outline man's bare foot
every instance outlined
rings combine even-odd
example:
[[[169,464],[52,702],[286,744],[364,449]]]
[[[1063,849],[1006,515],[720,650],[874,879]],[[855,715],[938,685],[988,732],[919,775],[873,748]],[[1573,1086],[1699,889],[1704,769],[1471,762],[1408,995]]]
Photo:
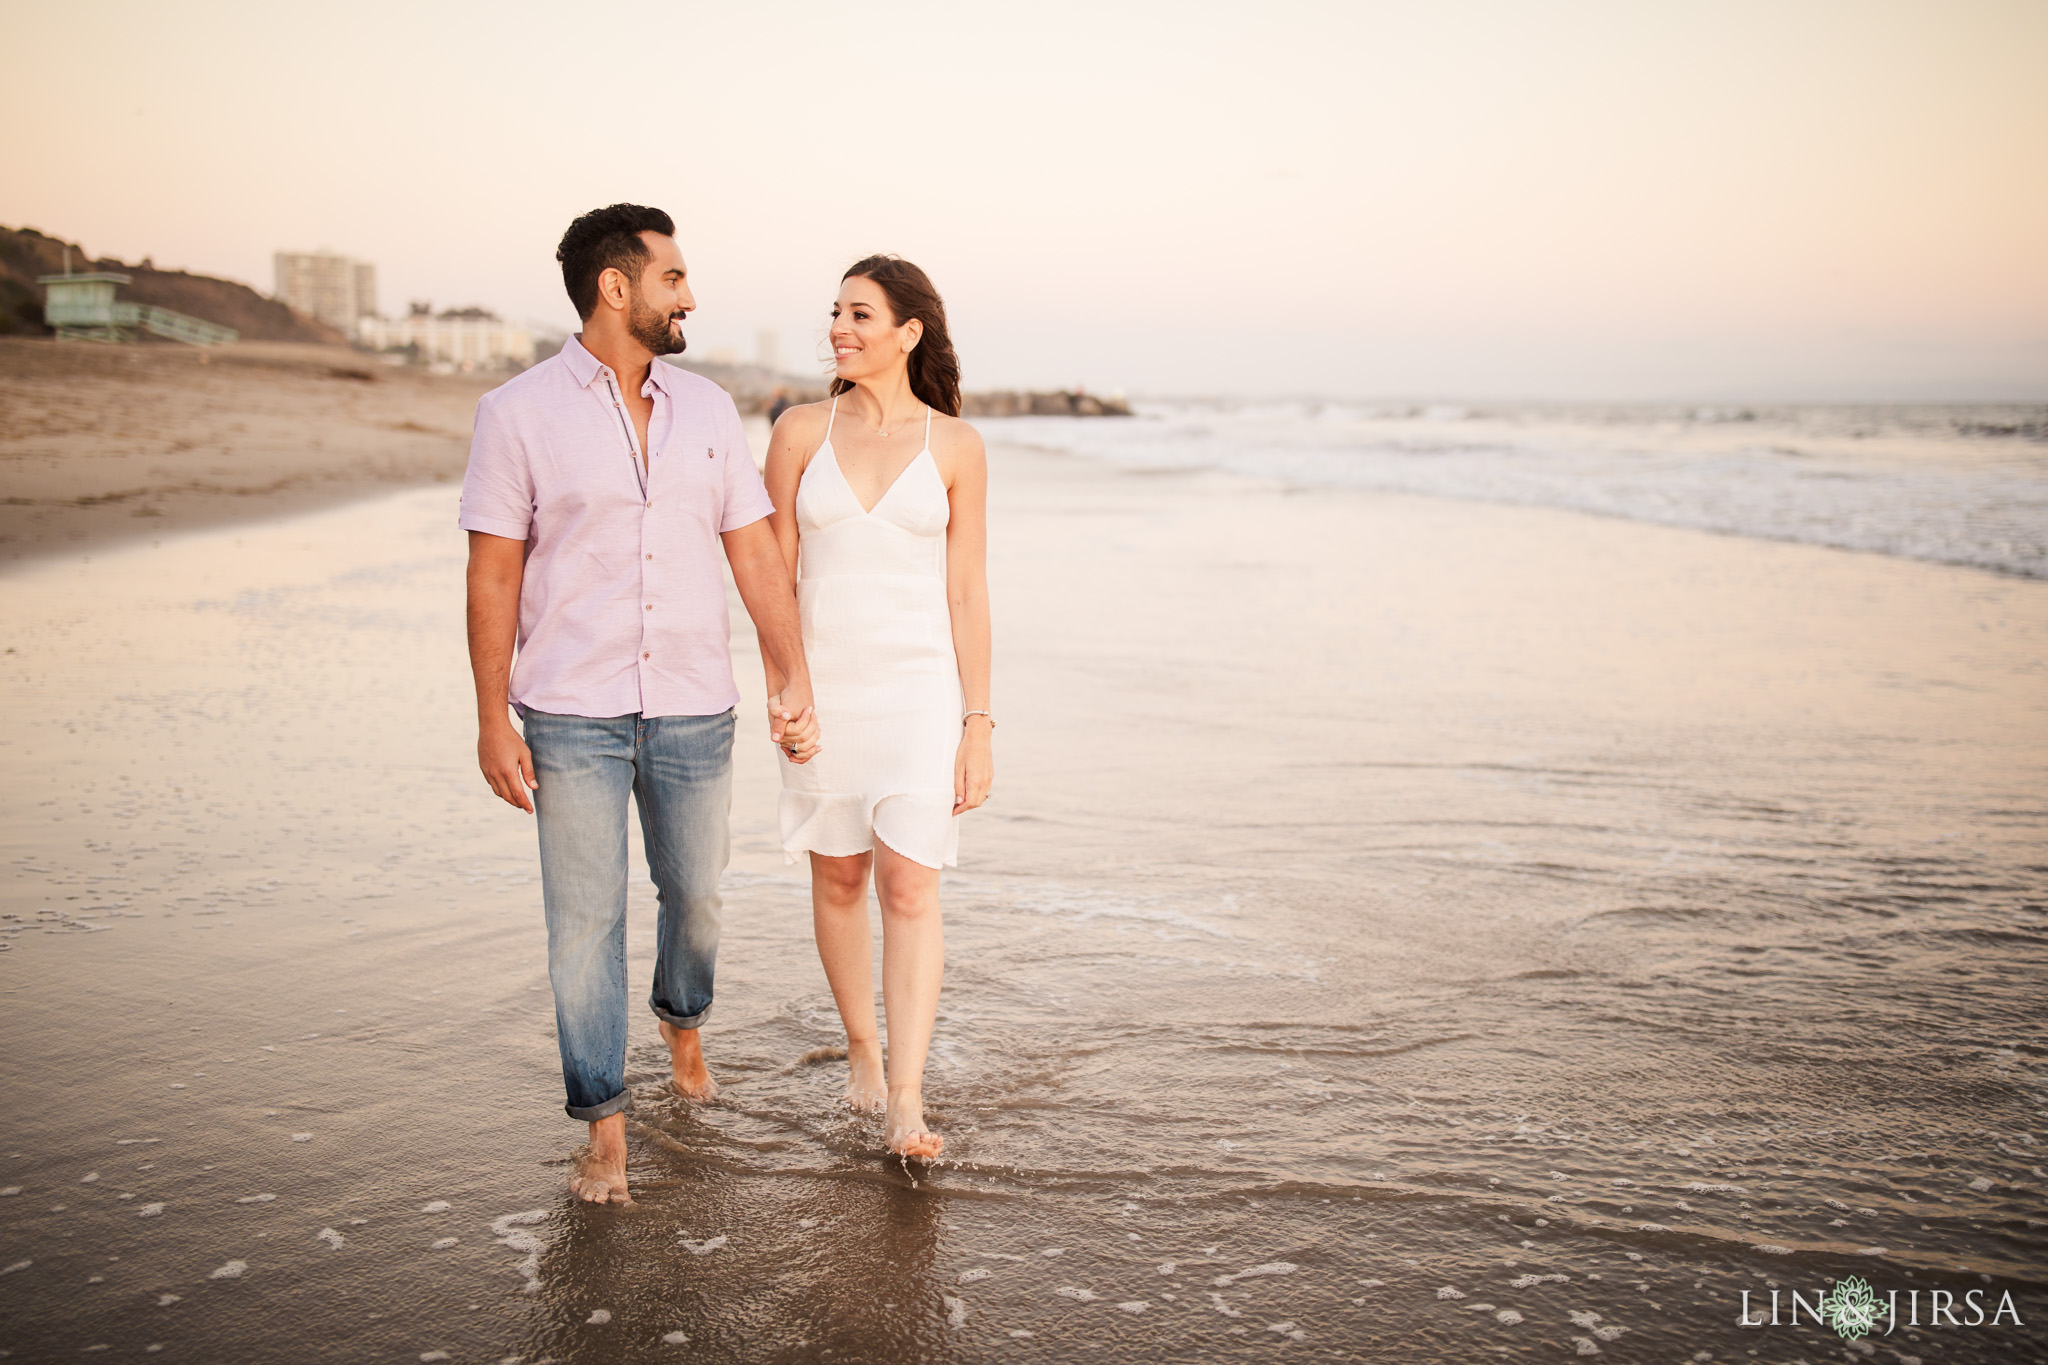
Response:
[[[871,1039],[859,1044],[849,1041],[846,1051],[849,1067],[848,1087],[844,1099],[849,1108],[861,1113],[876,1114],[884,1112],[886,1102],[885,1068],[879,1040]]]
[[[631,1204],[626,1173],[626,1150],[623,1114],[615,1114],[590,1124],[590,1142],[573,1152],[569,1188],[575,1197],[586,1202]]]
[[[892,1089],[888,1092],[886,1104],[885,1145],[889,1153],[911,1159],[930,1160],[940,1155],[945,1139],[925,1129],[922,1111],[920,1089]]]
[[[717,1099],[718,1087],[709,1074],[702,1052],[698,1029],[680,1029],[664,1020],[659,1023],[660,1034],[671,1052],[673,1088],[684,1097],[701,1103]]]

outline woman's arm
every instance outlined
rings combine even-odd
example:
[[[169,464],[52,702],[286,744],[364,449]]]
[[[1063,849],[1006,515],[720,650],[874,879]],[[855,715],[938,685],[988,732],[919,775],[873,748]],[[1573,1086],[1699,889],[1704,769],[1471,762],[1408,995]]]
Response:
[[[764,483],[774,509],[768,519],[777,544],[783,556],[791,583],[795,583],[798,566],[798,532],[795,511],[796,493],[809,458],[822,445],[824,418],[815,404],[789,408],[774,424],[763,474]],[[762,641],[762,656],[769,698],[776,698],[788,681]]]
[[[947,546],[947,587],[952,633],[966,711],[991,711],[991,625],[986,573],[986,514],[987,464],[984,443],[973,427],[957,419],[947,419],[941,430],[946,451],[944,468],[950,507]],[[992,719],[984,714],[966,719],[956,761],[954,814],[976,808],[985,801],[993,781]]]

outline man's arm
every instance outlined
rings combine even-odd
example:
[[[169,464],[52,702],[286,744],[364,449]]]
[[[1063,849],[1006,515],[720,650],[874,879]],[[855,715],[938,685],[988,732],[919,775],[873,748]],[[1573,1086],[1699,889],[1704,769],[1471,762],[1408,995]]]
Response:
[[[780,694],[779,716],[771,718],[771,737],[776,743],[807,748],[814,739],[816,725],[810,679],[803,649],[793,583],[785,556],[767,517],[721,534],[736,585],[762,643],[771,697]]]
[[[537,788],[530,750],[509,718],[509,678],[513,660],[526,549],[526,542],[471,530],[468,534],[467,603],[468,646],[476,690],[479,729],[478,752],[479,766],[495,794],[529,814],[534,810],[528,792]]]

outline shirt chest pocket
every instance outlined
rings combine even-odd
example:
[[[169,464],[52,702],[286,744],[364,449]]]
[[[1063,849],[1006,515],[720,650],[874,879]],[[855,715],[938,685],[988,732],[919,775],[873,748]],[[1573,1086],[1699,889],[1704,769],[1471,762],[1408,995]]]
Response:
[[[661,478],[656,501],[658,510],[691,526],[708,526],[715,530],[721,519],[726,460],[730,454],[722,441],[704,424],[684,420],[671,435],[663,450]]]

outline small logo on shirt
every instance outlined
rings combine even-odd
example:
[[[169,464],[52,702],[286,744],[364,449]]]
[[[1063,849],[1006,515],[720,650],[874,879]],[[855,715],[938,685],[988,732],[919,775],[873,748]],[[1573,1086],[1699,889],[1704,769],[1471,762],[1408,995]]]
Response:
[[[706,452],[707,459],[711,458],[715,458],[715,452],[713,448],[707,447]]]

